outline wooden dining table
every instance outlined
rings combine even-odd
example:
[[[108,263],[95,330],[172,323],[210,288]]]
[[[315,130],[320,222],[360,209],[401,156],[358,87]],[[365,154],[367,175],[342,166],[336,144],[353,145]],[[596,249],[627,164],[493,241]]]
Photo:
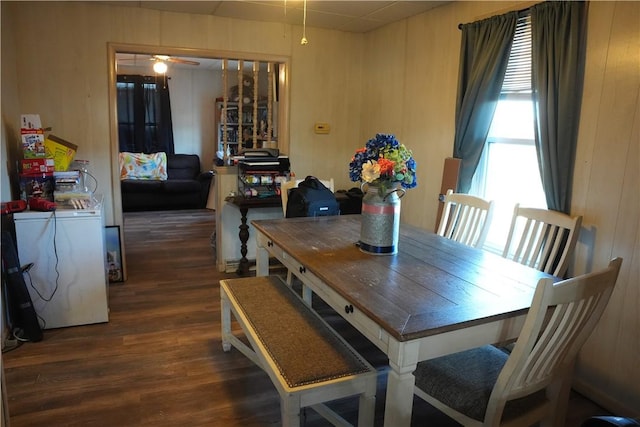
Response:
[[[401,224],[397,255],[375,255],[361,251],[357,244],[360,232],[360,214],[324,217],[259,220],[251,221],[257,232],[257,275],[269,275],[269,257],[275,257],[301,280],[305,288],[316,294],[388,356],[389,363],[384,420],[384,426],[397,427],[410,426],[415,379],[413,373],[419,361],[429,359],[488,344],[501,343],[517,338],[533,296],[534,289],[539,279],[552,276],[485,251],[469,247],[416,227]]]

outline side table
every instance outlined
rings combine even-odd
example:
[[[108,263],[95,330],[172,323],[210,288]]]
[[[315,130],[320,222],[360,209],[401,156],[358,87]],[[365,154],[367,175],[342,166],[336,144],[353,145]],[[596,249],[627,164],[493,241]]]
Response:
[[[241,224],[239,227],[239,237],[241,244],[241,257],[238,268],[236,271],[237,274],[243,276],[247,274],[249,270],[249,261],[246,257],[248,251],[247,248],[247,242],[249,238],[249,226],[247,223],[247,216],[249,209],[281,207],[282,202],[280,197],[266,197],[262,198],[258,197],[247,197],[236,195],[226,197],[225,201],[230,203],[239,208],[241,216]]]

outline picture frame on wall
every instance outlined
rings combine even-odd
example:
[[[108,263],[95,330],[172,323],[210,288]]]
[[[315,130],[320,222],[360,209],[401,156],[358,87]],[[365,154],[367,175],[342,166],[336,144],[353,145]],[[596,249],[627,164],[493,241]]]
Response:
[[[122,257],[122,251],[120,231],[120,227],[116,225],[117,226],[107,226],[105,231],[106,239],[106,263],[108,274],[109,283],[122,282],[123,280]]]

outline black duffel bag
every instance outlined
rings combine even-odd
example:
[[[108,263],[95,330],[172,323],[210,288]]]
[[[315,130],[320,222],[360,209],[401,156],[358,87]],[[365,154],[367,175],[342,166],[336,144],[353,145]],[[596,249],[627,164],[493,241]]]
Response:
[[[339,205],[333,192],[329,189],[319,180],[312,176],[307,176],[304,181],[300,182],[298,187],[292,188],[289,192],[286,209],[286,218],[340,215]]]

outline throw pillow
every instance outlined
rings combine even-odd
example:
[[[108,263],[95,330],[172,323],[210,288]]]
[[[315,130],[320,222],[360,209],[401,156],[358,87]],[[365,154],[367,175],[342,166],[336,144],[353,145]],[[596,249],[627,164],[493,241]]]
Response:
[[[125,152],[119,152],[120,180],[128,179],[147,180],[167,180],[167,157],[165,152],[152,153],[150,154]]]

